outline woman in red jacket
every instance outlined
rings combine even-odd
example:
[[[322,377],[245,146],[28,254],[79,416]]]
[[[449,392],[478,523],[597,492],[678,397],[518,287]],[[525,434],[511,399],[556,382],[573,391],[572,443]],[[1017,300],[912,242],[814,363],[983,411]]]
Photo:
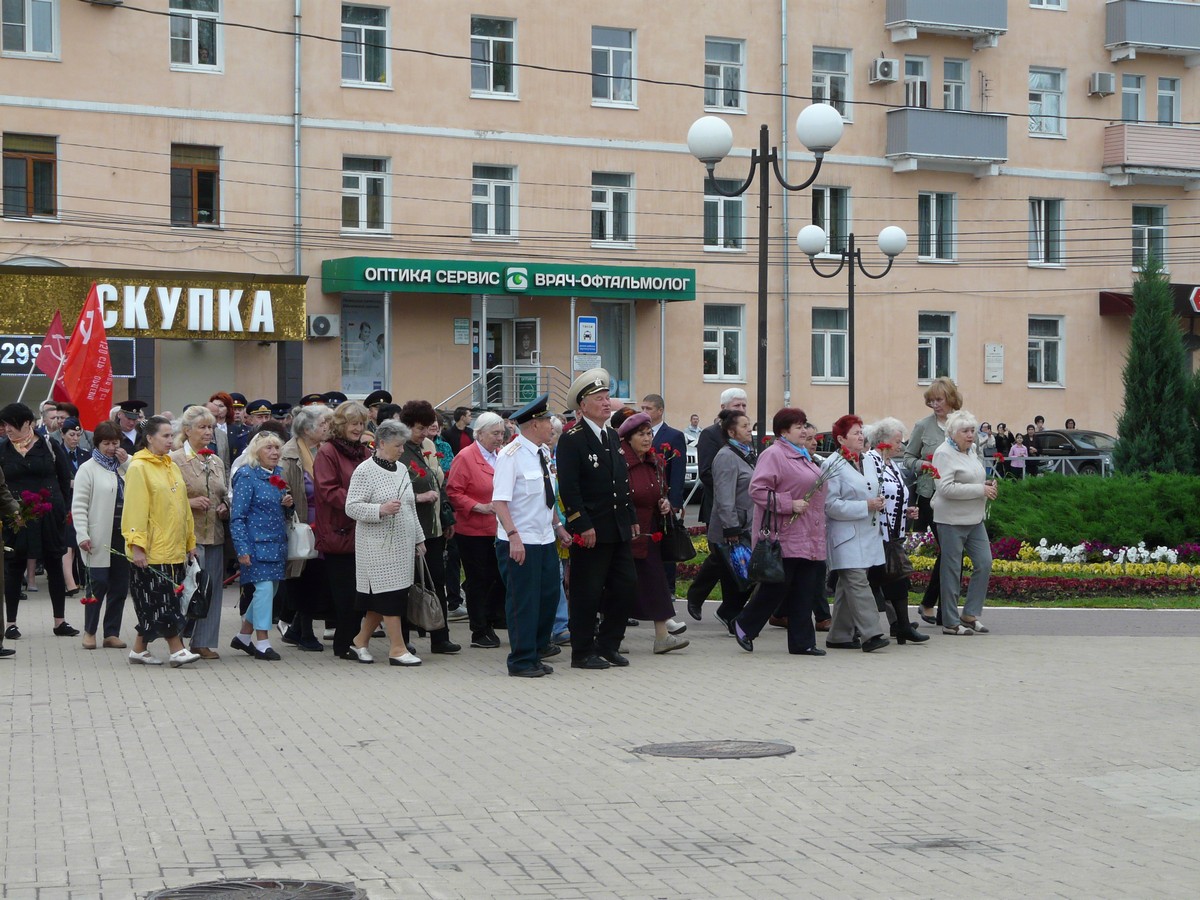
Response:
[[[471,647],[494,649],[501,645],[494,628],[504,620],[505,594],[496,556],[497,521],[491,505],[496,455],[504,444],[505,428],[503,420],[495,413],[485,412],[477,420],[474,431],[476,441],[455,456],[446,483],[446,490],[455,512],[455,534],[466,579],[466,599],[472,636]]]
[[[329,425],[330,438],[319,449],[313,463],[314,493],[316,516],[313,526],[318,550],[324,554],[326,572],[336,615],[333,649],[336,656],[353,661],[360,660],[350,644],[361,628],[362,614],[356,607],[355,521],[345,513],[347,489],[354,471],[368,456],[369,447],[360,440],[370,416],[365,406],[353,401],[340,404],[333,412]]]

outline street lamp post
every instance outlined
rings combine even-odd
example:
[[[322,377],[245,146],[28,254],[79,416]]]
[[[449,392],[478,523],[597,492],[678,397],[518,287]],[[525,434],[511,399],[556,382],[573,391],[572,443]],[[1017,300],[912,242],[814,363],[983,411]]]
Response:
[[[907,246],[907,234],[897,226],[887,226],[880,233],[877,241],[879,249],[887,258],[887,266],[881,273],[873,274],[862,265],[861,248],[856,247],[854,233],[849,234],[846,248],[840,252],[840,260],[836,269],[830,272],[824,272],[817,268],[815,256],[825,250],[827,240],[825,231],[817,225],[808,225],[801,229],[797,237],[797,245],[809,258],[810,266],[816,274],[824,278],[834,278],[844,270],[848,269],[847,324],[848,413],[854,414],[855,405],[855,278],[856,270],[871,279],[881,279],[890,272],[895,259]]]
[[[768,125],[761,125],[758,150],[752,151],[749,175],[737,189],[730,191],[723,189],[715,178],[714,167],[732,150],[733,138],[731,127],[717,116],[702,116],[689,129],[687,140],[689,151],[705,165],[712,190],[721,196],[736,197],[745,194],[758,174],[759,182],[757,403],[756,446],[761,450],[766,432],[767,416],[767,355],[768,265],[770,182],[769,173],[773,172],[775,180],[787,191],[800,191],[811,185],[819,173],[825,153],[834,147],[842,135],[843,121],[840,113],[829,104],[819,103],[807,107],[797,118],[795,126],[798,138],[816,157],[812,173],[802,184],[792,185],[785,180],[780,169],[778,149],[770,145]]]

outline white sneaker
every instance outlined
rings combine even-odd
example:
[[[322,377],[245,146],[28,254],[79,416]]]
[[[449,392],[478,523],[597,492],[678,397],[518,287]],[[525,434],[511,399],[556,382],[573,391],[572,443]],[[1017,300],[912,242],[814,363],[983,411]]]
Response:
[[[330,628],[326,628],[323,632],[323,640],[329,641],[333,639],[335,635],[335,629]]]
[[[192,652],[185,647],[179,651],[170,654],[169,658],[170,666],[177,668],[194,662],[200,659],[200,655]]]
[[[130,664],[155,666],[162,665],[163,661],[156,657],[147,650],[140,653],[130,651],[128,659]]]
[[[687,631],[687,624],[672,618],[667,620],[666,625],[668,631],[670,635],[678,635]]]

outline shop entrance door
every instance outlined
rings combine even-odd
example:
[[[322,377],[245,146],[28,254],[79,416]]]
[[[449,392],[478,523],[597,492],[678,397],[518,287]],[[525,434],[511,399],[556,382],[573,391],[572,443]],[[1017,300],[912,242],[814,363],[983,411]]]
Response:
[[[512,398],[513,404],[519,407],[535,399],[539,393],[540,342],[540,318],[519,318],[513,320],[514,372],[514,394]]]

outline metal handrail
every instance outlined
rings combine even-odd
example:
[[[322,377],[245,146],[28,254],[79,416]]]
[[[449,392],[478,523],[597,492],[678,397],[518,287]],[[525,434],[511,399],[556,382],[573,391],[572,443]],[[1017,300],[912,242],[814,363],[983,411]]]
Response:
[[[508,378],[514,378],[518,374],[533,372],[538,373],[538,393],[550,393],[552,404],[561,407],[566,405],[566,394],[572,379],[569,375],[557,367],[550,365],[499,364],[489,368],[440,402],[438,408],[448,408],[454,400],[469,390],[473,408],[476,400],[476,388],[482,385],[485,393],[484,400],[484,408],[506,406],[504,394],[495,400],[488,394],[490,386],[488,380],[491,375],[501,375],[500,389],[503,393],[507,385]]]
[[[1100,477],[1108,477],[1114,474],[1112,462],[1110,457],[1103,454],[1071,456],[1045,455],[1036,454],[1023,457],[1006,456],[1003,461],[1011,463],[1012,459],[1024,459],[1026,463],[1033,462],[1036,466],[1038,473],[1055,472],[1062,474],[1078,475],[1082,465],[1086,463],[1098,463]]]

